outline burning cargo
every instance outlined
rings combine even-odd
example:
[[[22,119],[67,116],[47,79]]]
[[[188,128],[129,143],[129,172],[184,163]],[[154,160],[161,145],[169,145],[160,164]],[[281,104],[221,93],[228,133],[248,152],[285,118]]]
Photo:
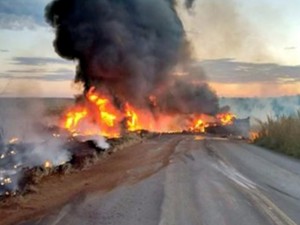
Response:
[[[205,131],[208,133],[220,135],[225,136],[229,136],[231,135],[241,137],[247,139],[249,138],[250,132],[250,118],[248,117],[249,118],[241,119],[234,118],[231,123],[225,125],[221,124],[215,124],[211,126],[208,126]]]
[[[199,132],[204,132],[209,123],[205,118],[212,117],[216,121],[224,125],[230,122],[232,116],[228,109],[224,112],[219,106],[218,97],[208,84],[203,70],[195,65],[183,25],[176,10],[176,1],[170,0],[152,0],[148,1],[132,0],[98,0],[92,1],[70,0],[54,0],[47,5],[45,16],[49,25],[53,27],[56,34],[54,45],[56,52],[62,57],[69,60],[74,60],[78,63],[75,82],[82,84],[83,90],[78,102],[64,113],[60,126],[75,136],[80,135],[99,135],[107,137],[119,137],[127,132],[141,130],[163,133],[188,131]],[[185,7],[190,8],[194,1],[185,1]]]

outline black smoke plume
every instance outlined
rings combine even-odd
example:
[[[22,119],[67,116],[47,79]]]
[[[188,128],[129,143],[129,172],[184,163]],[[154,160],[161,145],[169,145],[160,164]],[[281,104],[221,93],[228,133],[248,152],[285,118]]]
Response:
[[[188,45],[185,35],[184,29],[175,9],[176,0],[53,0],[46,8],[46,21],[54,28],[56,35],[54,46],[57,53],[64,58],[78,61],[77,72],[75,82],[83,82],[86,91],[92,86],[103,89],[122,102],[125,100],[136,106],[143,106],[148,100],[150,95],[162,86],[168,86],[171,82],[172,94],[162,98],[168,101],[173,101],[172,105],[179,103],[184,104],[180,99],[170,99],[171,96],[175,97],[192,98],[187,102],[193,102],[194,107],[199,100],[199,108],[204,108],[203,102],[209,103],[206,98],[214,95],[207,86],[192,87],[192,91],[184,84],[174,84],[170,80],[174,79],[172,75],[175,66],[182,61],[190,61]],[[212,104],[207,111],[214,113],[217,109],[217,104]],[[186,6],[191,8],[193,0],[186,0]],[[187,89],[188,93],[180,93]],[[171,106],[178,109],[182,107]]]
[[[208,84],[204,82],[202,83],[194,84],[189,81],[182,79],[177,78],[162,91],[156,94],[158,99],[157,102],[160,111],[165,112],[169,114],[203,114],[201,113],[212,115],[218,113],[219,105],[218,98],[215,92],[212,91]]]

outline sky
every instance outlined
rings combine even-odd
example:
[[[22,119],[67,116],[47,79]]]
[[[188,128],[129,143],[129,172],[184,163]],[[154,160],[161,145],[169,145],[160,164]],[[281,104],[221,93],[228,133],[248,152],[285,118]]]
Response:
[[[298,11],[300,4],[299,0],[195,0],[193,7],[188,10],[182,8],[183,2],[179,4],[177,9],[186,31],[191,46],[194,64],[204,70],[210,84],[220,96],[235,97],[262,97],[300,94],[300,15]],[[0,0],[0,96],[26,96],[49,97],[71,97],[77,92],[72,81],[75,73],[75,63],[60,58],[55,52],[52,45],[54,37],[53,31],[44,21],[44,8],[51,0]]]

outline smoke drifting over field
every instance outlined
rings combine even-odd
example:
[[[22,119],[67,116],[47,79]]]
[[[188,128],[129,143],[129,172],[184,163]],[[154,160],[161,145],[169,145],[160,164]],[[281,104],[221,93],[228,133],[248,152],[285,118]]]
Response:
[[[215,114],[218,110],[217,96],[207,85],[190,84],[192,89],[182,87],[188,83],[178,83],[185,79],[178,79],[173,75],[176,68],[181,64],[184,68],[189,67],[191,60],[189,46],[182,23],[175,10],[176,0],[151,0],[147,1],[137,0],[89,0],[85,1],[79,0],[55,0],[46,7],[46,21],[55,29],[56,35],[54,45],[56,52],[64,58],[78,61],[77,73],[74,81],[83,83],[86,91],[94,86],[102,92],[108,93],[119,102],[128,102],[136,107],[145,108],[148,104],[149,96],[161,91],[171,89],[171,95],[167,92],[162,94],[163,98],[174,97],[184,97],[181,99],[172,99],[173,108],[179,109],[184,108],[182,112],[189,111],[198,112],[202,110],[206,113]],[[188,9],[193,6],[193,0],[187,0],[185,4]],[[204,110],[203,106],[206,104],[211,104]],[[165,102],[158,108],[164,108]],[[186,101],[190,103],[183,107]]]
[[[56,138],[44,128],[48,126],[49,118],[45,117],[46,106],[41,100],[5,98],[0,99],[0,196],[8,191],[14,191],[18,189],[19,181],[22,177],[25,168],[32,168],[36,166],[43,166],[45,162],[51,162],[51,166],[59,165],[70,160],[71,154],[64,148],[65,140]]]
[[[269,98],[224,98],[220,99],[220,105],[229,105],[232,111],[236,115],[241,118],[249,117],[260,120],[266,122],[268,117],[275,119],[284,116],[288,117],[289,116],[295,116],[300,109],[300,95],[295,96],[288,96]],[[255,125],[257,121],[253,120],[253,125]]]

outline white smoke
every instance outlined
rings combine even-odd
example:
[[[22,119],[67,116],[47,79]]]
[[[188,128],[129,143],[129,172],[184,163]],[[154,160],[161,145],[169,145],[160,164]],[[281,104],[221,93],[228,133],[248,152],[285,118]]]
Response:
[[[220,98],[220,105],[223,106],[227,105],[230,106],[232,112],[240,118],[252,117],[252,124],[255,125],[255,120],[257,119],[262,121],[266,121],[268,117],[274,118],[275,119],[282,116],[288,116],[296,114],[300,109],[300,95],[296,96],[288,96],[273,98]]]
[[[95,141],[94,142],[98,148],[107,149],[110,147],[105,138],[101,135],[101,131],[99,127],[95,124],[83,119],[78,124],[76,132],[77,132],[77,138],[78,140],[83,142],[91,140],[91,141]],[[91,134],[87,134],[86,131],[90,131]]]
[[[19,190],[18,184],[23,175],[24,169],[29,169],[40,166],[44,167],[46,162],[55,167],[63,164],[71,160],[72,155],[67,148],[67,144],[69,139],[69,135],[62,134],[57,131],[54,133],[50,131],[49,122],[50,120],[54,126],[56,123],[55,118],[49,116],[48,109],[52,107],[46,99],[26,99],[2,98],[0,101],[0,184],[0,195],[13,191]],[[77,140],[82,141],[86,141],[90,140],[94,141],[97,147],[104,149],[110,148],[104,137],[101,136],[99,131],[99,135],[78,137]],[[93,130],[97,129],[90,124],[84,124]]]

